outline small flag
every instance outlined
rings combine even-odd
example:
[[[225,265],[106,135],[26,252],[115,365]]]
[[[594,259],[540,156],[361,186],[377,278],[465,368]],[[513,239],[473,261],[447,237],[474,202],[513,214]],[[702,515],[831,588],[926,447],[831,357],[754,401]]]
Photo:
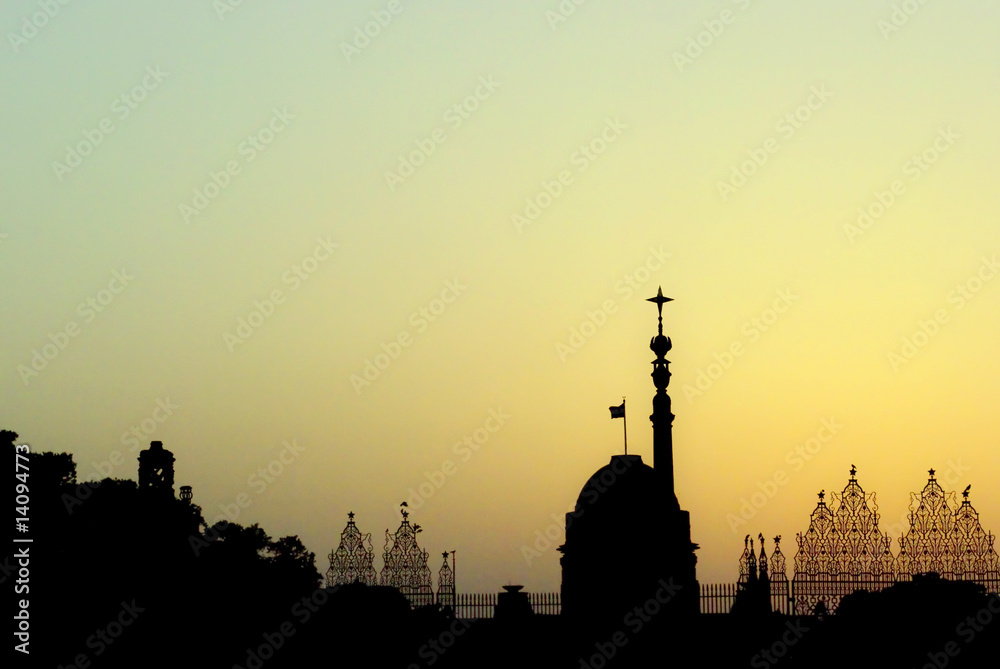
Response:
[[[613,406],[609,407],[612,419],[620,417],[625,418],[625,406],[624,402],[619,406]]]

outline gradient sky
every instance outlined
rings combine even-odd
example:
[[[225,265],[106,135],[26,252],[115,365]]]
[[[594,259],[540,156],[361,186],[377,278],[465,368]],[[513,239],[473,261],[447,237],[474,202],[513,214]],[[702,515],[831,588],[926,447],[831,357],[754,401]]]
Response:
[[[6,0],[2,20],[0,132],[0,311],[0,423],[40,450],[72,451],[82,480],[113,458],[112,477],[136,478],[133,425],[144,443],[158,439],[177,456],[176,485],[189,484],[209,521],[242,498],[236,522],[302,537],[324,572],[350,510],[381,554],[384,530],[398,526],[398,503],[407,498],[435,573],[444,550],[457,550],[459,589],[492,592],[507,583],[557,591],[561,520],[590,474],[622,449],[622,424],[606,408],[626,395],[630,450],[651,462],[649,338],[655,334],[655,307],[643,301],[663,285],[665,332],[671,335],[677,496],[691,516],[701,582],[734,581],[744,533],[783,534],[789,562],[820,490],[841,490],[854,463],[863,488],[877,493],[884,527],[897,524],[933,466],[949,491],[970,485],[985,528],[1000,532],[996,399],[1000,393],[1000,278],[993,281],[999,249],[1000,5],[969,0],[906,4],[913,14],[897,13],[889,0],[818,3],[755,0],[589,2],[419,0],[344,2],[186,0],[150,6],[121,0],[69,3],[49,18],[29,0]],[[734,523],[745,501],[760,490],[772,492],[745,524]],[[521,550],[549,531],[553,545],[529,561]],[[424,500],[410,496],[429,478],[442,483]]]

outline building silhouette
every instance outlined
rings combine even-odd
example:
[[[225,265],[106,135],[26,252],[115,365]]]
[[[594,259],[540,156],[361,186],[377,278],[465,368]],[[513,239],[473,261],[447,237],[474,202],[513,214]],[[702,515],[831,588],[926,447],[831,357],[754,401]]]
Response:
[[[648,299],[658,307],[658,334],[651,339],[650,348],[656,356],[651,374],[656,392],[653,399],[653,467],[644,463],[640,455],[614,455],[608,464],[596,471],[583,486],[573,511],[566,514],[566,542],[560,547],[562,574],[561,596],[563,615],[582,623],[595,624],[620,622],[628,611],[666,591],[672,594],[659,596],[665,610],[677,616],[694,616],[699,611],[699,588],[695,572],[697,544],[692,543],[689,513],[681,508],[674,489],[671,399],[666,391],[670,379],[669,362],[665,357],[672,347],[670,339],[663,334],[662,307],[669,300],[659,290],[656,297]]]
[[[454,551],[442,552],[435,593],[429,557],[404,507],[398,529],[386,532],[381,569],[376,570],[371,535],[358,528],[351,512],[336,549],[330,552],[324,589],[313,556],[294,535],[274,541],[259,527],[218,522],[209,529],[188,485],[174,499],[174,455],[157,440],[139,454],[138,482],[107,480],[93,487],[77,484],[70,454],[32,454],[33,506],[43,519],[36,557],[42,584],[58,584],[63,577],[84,587],[78,602],[52,586],[35,589],[43,630],[59,630],[44,652],[47,666],[62,666],[95,629],[105,628],[118,603],[135,596],[150,612],[118,642],[107,666],[177,666],[197,655],[199,666],[298,667],[328,663],[379,667],[538,667],[763,666],[806,667],[880,666],[995,667],[1000,648],[1000,559],[970,500],[970,485],[960,495],[943,490],[932,469],[922,490],[911,497],[908,530],[896,542],[882,530],[875,495],[862,489],[853,465],[843,490],[820,494],[806,530],[799,535],[790,579],[778,535],[766,551],[764,535],[746,536],[736,583],[699,585],[689,513],[680,507],[674,484],[669,360],[671,340],[663,334],[662,306],[670,300],[657,291],[658,331],[649,344],[653,354],[653,467],[637,455],[617,454],[587,479],[566,519],[566,542],[560,547],[561,593],[533,593],[508,583],[501,593],[457,593]],[[890,640],[858,653],[858,641],[875,635]],[[624,417],[624,405],[612,408],[612,417]],[[14,448],[15,432],[0,434]]]
[[[138,486],[140,491],[146,491],[158,494],[168,494],[172,497],[174,493],[174,456],[171,451],[164,449],[161,441],[151,441],[149,449],[142,450],[138,457]]]

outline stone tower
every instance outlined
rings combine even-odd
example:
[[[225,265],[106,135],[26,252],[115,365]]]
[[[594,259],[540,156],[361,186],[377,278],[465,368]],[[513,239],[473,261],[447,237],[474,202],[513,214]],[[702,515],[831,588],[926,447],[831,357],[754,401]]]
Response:
[[[173,497],[174,493],[174,455],[168,450],[164,449],[161,441],[151,441],[150,448],[141,451],[138,458],[139,465],[138,472],[138,487],[140,491],[146,491]]]

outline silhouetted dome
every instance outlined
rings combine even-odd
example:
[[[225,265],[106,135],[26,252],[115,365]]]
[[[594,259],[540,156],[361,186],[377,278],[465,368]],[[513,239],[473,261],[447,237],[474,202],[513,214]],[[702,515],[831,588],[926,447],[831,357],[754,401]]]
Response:
[[[655,508],[663,501],[657,497],[657,478],[653,468],[643,463],[640,455],[614,455],[608,464],[598,470],[591,476],[583,487],[578,497],[574,513],[582,521],[588,515],[599,509],[601,514],[620,512],[627,515],[631,515]]]
[[[561,548],[563,612],[592,624],[620,624],[625,613],[645,601],[660,589],[662,578],[673,578],[689,584],[694,602],[678,600],[678,610],[697,611],[697,592],[688,513],[671,508],[663,483],[663,477],[636,455],[617,455],[589,478],[580,493],[574,511],[566,514],[566,542]]]

